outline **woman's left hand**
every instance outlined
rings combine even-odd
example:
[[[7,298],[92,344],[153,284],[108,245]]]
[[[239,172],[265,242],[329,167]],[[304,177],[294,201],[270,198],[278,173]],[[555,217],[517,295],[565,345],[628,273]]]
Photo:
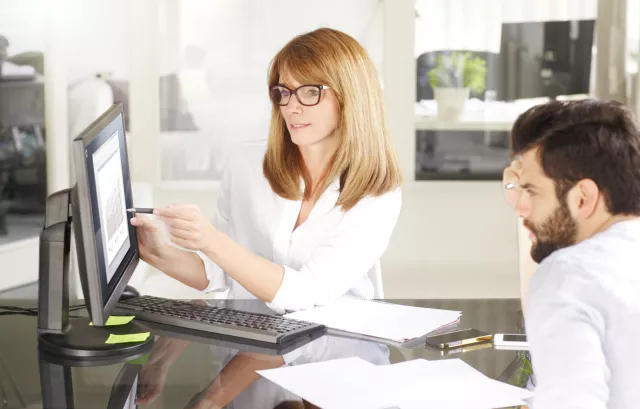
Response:
[[[166,226],[172,242],[186,249],[197,251],[204,251],[206,247],[211,245],[216,230],[212,223],[208,220],[197,206],[193,205],[189,205],[177,204],[155,209],[154,214],[162,219]]]

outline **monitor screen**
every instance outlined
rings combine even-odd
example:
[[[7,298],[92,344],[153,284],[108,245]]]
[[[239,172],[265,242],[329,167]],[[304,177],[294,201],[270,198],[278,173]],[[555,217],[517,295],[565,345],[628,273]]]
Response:
[[[127,149],[122,108],[121,104],[115,104],[85,130],[73,141],[73,153],[76,181],[73,193],[73,222],[78,252],[79,270],[84,296],[92,318],[96,325],[102,325],[117,302],[138,262],[138,250],[136,230],[129,222],[133,216],[125,210],[133,206]]]
[[[92,203],[92,207],[98,210],[100,223],[98,230],[94,232],[101,235],[102,251],[105,262],[107,283],[110,283],[114,276],[117,268],[130,248],[128,221],[126,208],[119,134],[117,129],[92,155],[90,160],[92,161],[97,202]]]

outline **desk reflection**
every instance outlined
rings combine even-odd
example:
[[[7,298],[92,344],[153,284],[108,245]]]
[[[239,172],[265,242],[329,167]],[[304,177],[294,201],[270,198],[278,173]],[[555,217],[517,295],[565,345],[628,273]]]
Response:
[[[256,371],[275,368],[285,365],[296,365],[350,357],[358,357],[376,365],[390,364],[389,349],[385,345],[368,341],[330,336],[324,336],[283,355],[271,355],[218,346],[214,345],[210,346],[212,360],[215,367],[221,368],[210,383],[195,395],[184,407],[189,409],[218,408],[311,408],[315,407],[308,402],[259,376]],[[150,354],[148,362],[141,368],[137,401],[141,406],[149,406],[162,394],[170,368],[191,342],[164,336],[157,340]]]

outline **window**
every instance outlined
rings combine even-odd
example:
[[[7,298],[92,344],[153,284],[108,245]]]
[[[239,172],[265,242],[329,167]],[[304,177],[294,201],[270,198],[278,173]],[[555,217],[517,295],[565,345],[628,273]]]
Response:
[[[10,242],[38,236],[44,222],[44,205],[47,192],[45,151],[44,140],[45,135],[44,94],[44,84],[42,78],[44,41],[44,14],[36,1],[25,1],[8,8],[4,7],[0,17],[0,245]]]
[[[415,106],[416,124],[416,180],[445,179],[489,180],[501,178],[502,170],[509,162],[509,132],[517,116],[530,107],[551,99],[578,99],[597,95],[606,74],[596,75],[598,58],[610,58],[597,54],[597,38],[598,2],[594,0],[453,0],[445,2],[434,0],[416,0],[416,33],[417,89]],[[613,35],[626,22],[617,20],[627,18],[627,42],[631,57],[638,47],[640,32],[639,23],[638,0],[629,0],[626,15],[602,15],[602,36]],[[609,62],[609,66],[625,69],[632,85],[637,72],[637,60],[626,57]],[[633,103],[633,93],[627,94],[623,73],[613,95]]]

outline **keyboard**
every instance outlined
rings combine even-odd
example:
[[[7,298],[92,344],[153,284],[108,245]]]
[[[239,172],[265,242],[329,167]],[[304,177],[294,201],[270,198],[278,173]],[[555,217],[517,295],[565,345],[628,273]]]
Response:
[[[119,301],[116,307],[117,313],[128,313],[136,316],[136,320],[154,322],[162,324],[191,329],[226,336],[272,344],[282,344],[326,330],[325,326],[318,324],[271,315],[258,313],[252,313],[233,309],[216,307],[208,305],[201,305],[183,301],[147,296],[142,296]]]

